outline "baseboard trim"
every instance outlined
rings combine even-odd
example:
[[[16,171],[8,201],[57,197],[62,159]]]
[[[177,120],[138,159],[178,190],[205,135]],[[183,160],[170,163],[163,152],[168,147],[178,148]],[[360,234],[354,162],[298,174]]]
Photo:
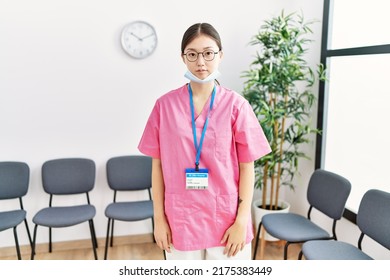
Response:
[[[132,235],[122,236],[114,236],[114,246],[123,245],[136,244],[153,242],[153,233],[147,234]],[[91,248],[91,239],[86,239],[84,240],[77,240],[57,242],[52,242],[53,251],[61,251],[70,250]],[[0,248],[0,258],[4,258],[12,256],[16,256],[16,249],[14,245],[10,247],[6,247]],[[36,245],[36,253],[48,252],[48,243],[41,243]],[[21,254],[31,254],[31,246],[27,245],[20,246]],[[98,239],[98,247],[104,247],[106,239],[103,237]]]

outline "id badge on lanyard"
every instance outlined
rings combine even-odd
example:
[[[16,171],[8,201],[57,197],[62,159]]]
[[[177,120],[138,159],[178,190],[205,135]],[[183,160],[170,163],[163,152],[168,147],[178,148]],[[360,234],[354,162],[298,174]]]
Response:
[[[208,169],[200,169],[197,171],[193,168],[187,168],[186,171],[186,189],[200,190],[204,190],[208,188]]]
[[[203,190],[208,189],[209,172],[207,168],[199,168],[199,163],[203,142],[206,132],[209,120],[209,115],[213,105],[216,91],[216,87],[214,86],[211,98],[210,105],[204,125],[201,136],[200,141],[198,146],[197,140],[195,120],[194,106],[192,96],[192,90],[189,83],[188,85],[189,94],[190,98],[190,102],[192,121],[192,129],[193,133],[195,150],[196,150],[195,168],[185,168],[186,180],[186,189],[191,190]]]

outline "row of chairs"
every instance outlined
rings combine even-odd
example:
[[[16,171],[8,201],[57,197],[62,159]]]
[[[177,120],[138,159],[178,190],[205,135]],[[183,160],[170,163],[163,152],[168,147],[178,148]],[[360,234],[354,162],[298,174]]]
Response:
[[[357,224],[361,232],[357,247],[341,241],[337,241],[336,230],[336,223],[342,217],[351,188],[351,184],[346,178],[328,171],[317,169],[310,178],[307,193],[307,198],[310,206],[306,217],[294,213],[268,214],[264,216],[258,226],[257,235],[253,259],[256,257],[260,233],[262,227],[273,236],[286,242],[283,259],[287,259],[288,245],[295,243],[303,243],[299,259],[303,256],[307,259],[371,259],[361,249],[362,240],[365,235],[370,237],[389,250],[390,247],[390,194],[386,192],[377,190],[369,190],[363,197],[357,215]],[[93,251],[96,260],[97,241],[93,221],[96,211],[95,207],[90,203],[89,192],[94,188],[96,168],[95,163],[91,159],[77,158],[49,160],[42,165],[42,181],[44,190],[50,195],[49,206],[37,212],[33,217],[34,229],[33,239],[29,230],[22,199],[27,194],[29,182],[29,168],[27,164],[22,162],[0,162],[0,200],[11,199],[19,199],[20,209],[0,212],[0,232],[9,229],[13,229],[18,260],[21,258],[16,227],[24,221],[26,227],[31,248],[31,259],[34,259],[37,230],[38,226],[49,227],[49,252],[52,252],[52,228],[68,227],[85,222],[89,222]],[[127,222],[151,219],[153,224],[153,205],[150,192],[151,184],[151,158],[146,156],[122,156],[109,159],[106,166],[108,186],[114,191],[113,202],[106,207],[105,214],[108,219],[104,258],[107,259],[108,247],[113,246],[114,228],[114,220],[129,221]],[[61,206],[53,206],[53,196],[69,194],[85,194],[87,201],[85,205]],[[117,201],[117,191],[147,190],[149,194],[149,200],[140,201],[122,202]],[[310,213],[315,208],[333,220],[332,235],[311,220]]]
[[[262,228],[275,238],[286,241],[284,248],[284,259],[287,259],[289,245],[296,243],[304,243],[297,259],[302,259],[302,255],[308,260],[337,260],[341,259],[350,260],[362,260],[373,259],[362,251],[362,241],[364,236],[368,236],[386,248],[390,250],[390,193],[384,191],[373,189],[368,190],[364,195],[362,199],[358,210],[356,223],[361,232],[357,247],[349,243],[337,240],[336,229],[337,222],[342,218],[347,200],[351,190],[351,183],[345,178],[335,173],[320,169],[314,171],[309,181],[307,192],[307,198],[309,205],[307,216],[303,216],[295,213],[273,213],[264,215],[258,226],[257,235],[253,259],[256,259],[258,244]],[[324,214],[333,221],[332,232],[331,234],[313,221],[310,216],[313,208]]]
[[[95,259],[98,259],[97,250],[98,244],[93,219],[96,213],[95,206],[90,202],[89,193],[93,189],[95,184],[96,166],[93,160],[85,158],[63,158],[45,161],[41,170],[43,190],[50,195],[48,207],[41,209],[33,216],[34,232],[32,239],[26,218],[27,213],[24,208],[22,199],[27,193],[29,185],[30,169],[27,163],[14,161],[0,162],[0,200],[13,199],[19,199],[20,209],[0,212],[0,232],[9,229],[13,229],[17,256],[20,261],[21,256],[16,227],[24,221],[31,247],[31,259],[34,259],[37,233],[38,226],[48,227],[49,231],[49,252],[52,252],[52,228],[59,228],[68,227],[83,223],[88,222],[91,235],[92,247]],[[153,228],[153,205],[151,195],[151,176],[152,160],[149,156],[137,155],[111,157],[107,162],[106,167],[108,185],[113,191],[113,202],[106,207],[105,214],[108,219],[105,246],[104,259],[107,259],[109,241],[113,247],[114,229],[114,220],[130,222],[151,219]],[[55,206],[54,197],[60,195],[86,195],[86,203],[81,205]],[[147,190],[149,194],[149,200],[133,201],[117,201],[118,192],[136,191]]]

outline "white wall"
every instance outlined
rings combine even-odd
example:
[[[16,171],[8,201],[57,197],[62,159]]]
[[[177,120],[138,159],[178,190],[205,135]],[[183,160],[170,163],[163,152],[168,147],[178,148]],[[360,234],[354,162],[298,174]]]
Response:
[[[121,0],[60,0],[0,0],[0,161],[15,160],[27,162],[31,169],[30,189],[24,203],[31,228],[33,215],[48,204],[48,195],[42,191],[40,169],[43,162],[50,159],[62,157],[87,157],[93,159],[97,166],[96,186],[90,196],[97,209],[95,224],[98,237],[104,237],[106,228],[105,207],[112,199],[112,193],[108,189],[104,170],[107,159],[113,156],[128,154],[138,154],[137,145],[148,116],[157,97],[171,89],[180,86],[187,81],[183,78],[185,67],[180,58],[181,37],[187,27],[196,22],[210,22],[219,30],[224,48],[225,56],[220,69],[223,75],[220,80],[223,85],[241,93],[243,86],[242,72],[247,69],[254,55],[254,48],[247,44],[266,18],[279,14],[283,8],[287,12],[302,11],[307,19],[322,19],[322,0],[282,0],[204,1],[188,2],[177,0],[160,1],[156,0],[131,1]],[[159,41],[157,49],[151,57],[143,60],[135,60],[125,54],[120,45],[120,31],[126,23],[137,19],[149,21],[156,29]],[[70,228],[54,230],[54,241],[85,239],[90,238],[87,224]],[[118,223],[116,229],[118,235],[145,233],[151,232],[150,222],[139,222],[132,225]],[[319,62],[321,22],[314,29],[314,42],[308,59],[315,65]],[[286,194],[296,212],[304,210],[306,188],[297,189],[295,194]],[[1,232],[0,247],[14,246],[12,231]],[[298,180],[306,182],[313,169],[314,162],[302,163],[302,176]],[[28,244],[24,226],[19,226],[20,244]],[[47,230],[40,229],[38,233],[38,243],[47,242]],[[0,209],[10,208],[10,204],[1,202]],[[307,148],[314,159],[314,145]]]

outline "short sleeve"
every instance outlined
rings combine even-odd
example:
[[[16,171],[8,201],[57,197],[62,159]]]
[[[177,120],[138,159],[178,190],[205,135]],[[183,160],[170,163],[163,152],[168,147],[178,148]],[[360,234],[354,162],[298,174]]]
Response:
[[[254,161],[271,152],[271,149],[257,118],[252,108],[249,103],[245,100],[237,114],[236,120],[233,126],[235,140],[239,163],[240,161],[241,163]]]
[[[142,136],[138,146],[139,151],[144,154],[150,156],[154,158],[160,158],[160,147],[159,134],[160,128],[159,123],[160,125],[160,115],[159,104],[157,101],[149,117]]]

